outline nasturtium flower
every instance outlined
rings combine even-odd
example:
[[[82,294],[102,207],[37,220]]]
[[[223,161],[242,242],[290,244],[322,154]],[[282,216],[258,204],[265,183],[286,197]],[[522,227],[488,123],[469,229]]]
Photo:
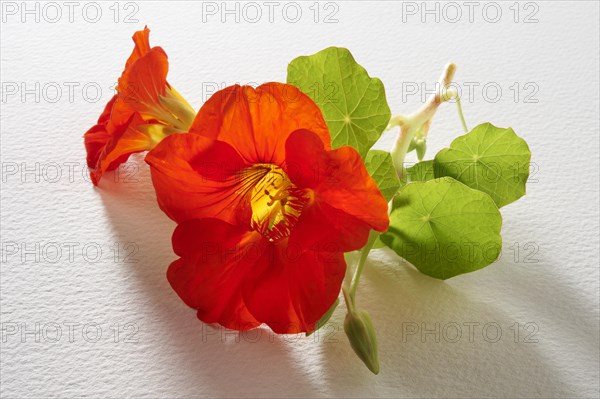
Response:
[[[218,323],[230,329],[247,330],[265,323],[276,333],[312,332],[320,318],[337,299],[346,268],[343,253],[361,248],[367,241],[370,230],[385,231],[388,225],[387,203],[367,171],[359,154],[353,147],[345,146],[332,150],[329,131],[318,106],[294,86],[278,83],[268,83],[255,88],[236,85],[217,92],[203,105],[187,134],[170,135],[146,155],[160,208],[178,224],[172,239],[174,251],[180,258],[170,265],[167,274],[170,284],[185,303],[196,310],[198,318],[207,323]]]
[[[91,171],[92,182],[97,185],[104,172],[114,169],[127,160],[132,153],[150,150],[168,134],[187,132],[195,116],[194,110],[166,80],[168,69],[168,58],[161,47],[150,47],[149,38],[150,29],[146,28],[132,35],[135,46],[126,63],[125,68],[117,84],[116,93],[106,105],[96,124],[85,133],[84,138],[87,154],[87,164]]]

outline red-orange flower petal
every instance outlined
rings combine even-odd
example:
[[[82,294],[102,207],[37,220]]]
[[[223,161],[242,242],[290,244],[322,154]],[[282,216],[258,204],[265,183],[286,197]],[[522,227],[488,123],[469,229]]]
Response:
[[[185,100],[167,83],[168,63],[167,54],[159,47],[150,48],[149,39],[149,28],[136,32],[133,37],[135,45],[117,85],[117,93],[106,106],[97,124],[87,131],[84,137],[86,146],[88,166],[94,170],[91,172],[93,184],[97,185],[102,175],[107,171],[115,168],[133,153],[149,150],[170,133],[187,131],[193,119],[194,111]]]
[[[303,251],[287,246],[285,242],[271,243],[255,232],[214,219],[203,219],[184,222],[178,226],[173,236],[173,245],[175,252],[182,257],[171,264],[167,275],[172,287],[187,305],[198,310],[198,318],[207,323],[218,323],[228,328],[239,330],[251,329],[265,322],[275,333],[296,333],[313,331],[316,323],[337,298],[345,272],[345,264],[342,253],[323,250]]]
[[[326,149],[332,147],[329,132],[319,107],[306,95],[293,85],[272,82],[264,84],[256,88],[236,85],[228,87],[214,94],[200,109],[190,129],[190,133],[194,133],[226,142],[233,146],[247,163],[266,163],[279,165],[285,160],[285,143],[289,135],[297,129],[307,129],[316,134],[321,140]]]
[[[116,131],[122,134],[122,130],[120,126],[114,122],[112,123],[110,129],[107,125],[109,124],[114,104],[120,95],[116,93],[106,105],[98,120],[96,125],[89,129],[84,136],[87,155],[86,159],[89,168],[94,169],[96,168],[100,154]],[[133,38],[135,46],[126,63],[124,73],[130,65],[143,55],[150,51],[149,36],[150,31],[146,26],[144,30],[135,32]],[[131,117],[133,113],[121,116],[127,121]]]
[[[289,334],[313,331],[317,322],[332,305],[338,297],[345,273],[346,265],[342,252],[328,251],[325,247],[307,251],[295,246],[290,246],[285,242],[271,244],[266,244],[266,249],[254,265],[245,282],[243,295],[247,308],[256,319],[265,323],[276,333]]]
[[[125,69],[127,69],[131,64],[144,55],[150,51],[151,47],[150,48],[149,37],[150,31],[147,26],[143,30],[135,32],[132,38],[135,44],[134,48],[131,54],[126,62]]]
[[[242,220],[249,220],[248,209],[240,192],[244,190],[244,181],[240,179],[240,171],[248,166],[229,144],[193,134],[176,134],[168,137],[147,154],[145,160],[151,166],[152,178],[160,208],[171,218],[178,222],[193,219],[211,217],[219,218],[230,223],[238,223]]]
[[[290,178],[297,186],[312,189],[314,193],[314,202],[305,208],[290,238],[290,242],[309,247],[315,243],[333,239],[343,252],[358,249],[365,245],[370,230],[386,231],[389,224],[388,207],[375,182],[370,176],[359,154],[353,147],[345,146],[328,152],[317,136],[307,130],[298,130],[289,137],[286,143],[286,161],[285,168]]]
[[[107,140],[99,153],[95,169],[91,171],[90,175],[93,183],[97,185],[103,174],[107,171],[113,170],[126,161],[131,154],[151,149],[151,141],[148,135],[139,128],[145,123],[139,114],[135,113],[130,117],[130,121],[123,125],[119,126],[113,134],[109,135]],[[93,137],[91,132],[90,136]]]
[[[111,118],[111,123],[117,126],[126,123],[133,113],[137,112],[147,117],[143,119],[152,119],[157,110],[161,110],[160,96],[165,94],[167,84],[166,79],[168,72],[168,61],[167,56],[163,50],[159,47],[155,47],[131,64],[123,73],[118,82],[118,97],[113,107]]]
[[[98,120],[96,125],[89,129],[84,135],[84,141],[87,155],[86,160],[89,168],[95,168],[103,148],[110,139],[111,135],[107,130],[107,124],[109,120],[113,105],[117,98],[115,94],[106,105]]]
[[[203,220],[191,220],[179,225],[173,235],[173,246],[176,253],[182,257],[170,265],[167,274],[168,279],[173,288],[187,305],[197,310],[198,318],[207,323],[218,323],[228,328],[239,330],[247,330],[261,325],[248,310],[242,296],[242,287],[245,283],[247,275],[252,272],[252,261],[255,242],[261,237],[244,229],[215,219],[205,219]]]
[[[120,164],[126,161],[131,154],[152,149],[153,144],[160,141],[165,134],[163,128],[156,131],[154,135],[139,126],[150,123],[143,118],[144,113],[148,113],[152,107],[157,107],[160,95],[164,93],[168,68],[166,54],[159,48],[155,48],[134,62],[123,74],[119,81],[119,92],[107,105],[97,124],[84,135],[84,139],[88,153],[88,165],[94,169],[91,173],[92,181],[96,186],[106,171],[114,169]]]

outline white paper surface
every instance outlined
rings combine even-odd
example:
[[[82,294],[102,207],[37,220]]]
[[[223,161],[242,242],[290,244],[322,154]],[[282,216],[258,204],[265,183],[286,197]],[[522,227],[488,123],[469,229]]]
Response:
[[[380,2],[321,2],[317,24],[312,3],[298,3],[303,15],[293,24],[295,6],[281,1],[269,22],[268,5],[256,2],[262,13],[258,21],[255,6],[238,5],[239,24],[235,22],[235,2],[144,2],[96,3],[103,14],[94,24],[96,6],[77,2],[70,21],[68,4],[28,2],[29,15],[21,2],[3,2],[1,52],[2,91],[1,132],[2,183],[1,196],[1,397],[333,397],[598,397],[599,363],[598,173],[599,163],[599,7],[597,2],[478,3],[469,22],[469,6],[462,3]],[[468,126],[488,121],[498,126],[510,126],[530,144],[535,165],[526,197],[502,209],[504,247],[501,260],[485,269],[444,282],[432,279],[401,263],[390,250],[373,251],[358,291],[358,305],[371,313],[379,335],[381,374],[375,377],[355,357],[342,330],[343,308],[338,309],[329,325],[313,338],[272,336],[267,330],[241,335],[205,327],[172,291],[164,274],[174,255],[169,241],[174,225],[158,208],[143,157],[136,155],[118,177],[108,174],[96,190],[86,178],[82,135],[97,119],[132,47],[131,35],[146,24],[151,28],[151,44],[163,46],[170,59],[169,81],[197,109],[217,85],[285,80],[287,63],[298,55],[311,54],[330,45],[346,46],[371,75],[383,79],[392,113],[410,113],[422,103],[423,89],[432,90],[445,63],[455,61]],[[443,105],[430,130],[428,157],[447,145],[462,131],[454,104]],[[396,133],[387,133],[376,147],[389,150]],[[138,23],[123,22],[128,15]]]

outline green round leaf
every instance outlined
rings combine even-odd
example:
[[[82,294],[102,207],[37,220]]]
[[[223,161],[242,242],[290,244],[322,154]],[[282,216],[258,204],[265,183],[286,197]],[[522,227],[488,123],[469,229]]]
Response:
[[[434,160],[428,160],[426,161],[422,161],[417,163],[411,167],[407,168],[408,177],[411,182],[418,181],[426,181],[430,180],[434,178]]]
[[[391,156],[389,152],[378,150],[370,150],[367,154],[364,162],[367,169],[372,178],[375,180],[384,198],[388,201],[395,195],[400,186],[400,181],[395,170]]]
[[[298,87],[318,104],[331,133],[333,148],[349,145],[357,149],[363,158],[371,147],[379,138],[389,122],[391,114],[386,98],[383,83],[377,78],[371,78],[365,69],[355,61],[350,51],[344,48],[330,47],[310,56],[302,56],[295,59],[288,66],[287,82]]]
[[[472,188],[488,193],[499,207],[503,206],[515,201],[526,193],[526,182],[528,178],[531,153],[527,144],[524,140],[516,135],[512,128],[505,129],[496,127],[489,123],[485,123],[476,127],[465,135],[459,137],[453,141],[449,148],[441,150],[435,157],[435,177],[451,176]]]
[[[480,269],[492,263],[499,256],[502,242],[500,232],[502,221],[500,213],[493,200],[485,193],[470,188],[454,179],[446,177],[425,182],[412,182],[402,188],[394,200],[394,208],[390,217],[390,227],[387,233],[381,234],[381,240],[399,255],[411,263],[423,273],[438,279],[445,279]]]

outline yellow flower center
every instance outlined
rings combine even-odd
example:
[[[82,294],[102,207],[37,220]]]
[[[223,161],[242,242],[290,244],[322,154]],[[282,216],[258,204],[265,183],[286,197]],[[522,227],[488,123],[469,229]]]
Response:
[[[285,172],[280,167],[270,164],[257,164],[244,170],[243,175],[244,183],[240,189],[248,193],[252,212],[251,223],[252,229],[261,233],[264,237],[273,242],[289,236],[293,228],[297,222],[305,205],[311,200],[311,191],[300,189],[293,184]]]
[[[167,136],[174,133],[180,133],[187,132],[193,122],[195,115],[195,111],[179,93],[173,88],[167,85],[164,91],[164,95],[158,94],[156,98],[146,102],[135,97],[128,97],[128,93],[122,94],[121,100],[129,103],[131,107],[137,111],[145,122],[151,122],[135,127],[140,131],[146,134],[150,139],[147,149],[150,150],[154,147]]]

